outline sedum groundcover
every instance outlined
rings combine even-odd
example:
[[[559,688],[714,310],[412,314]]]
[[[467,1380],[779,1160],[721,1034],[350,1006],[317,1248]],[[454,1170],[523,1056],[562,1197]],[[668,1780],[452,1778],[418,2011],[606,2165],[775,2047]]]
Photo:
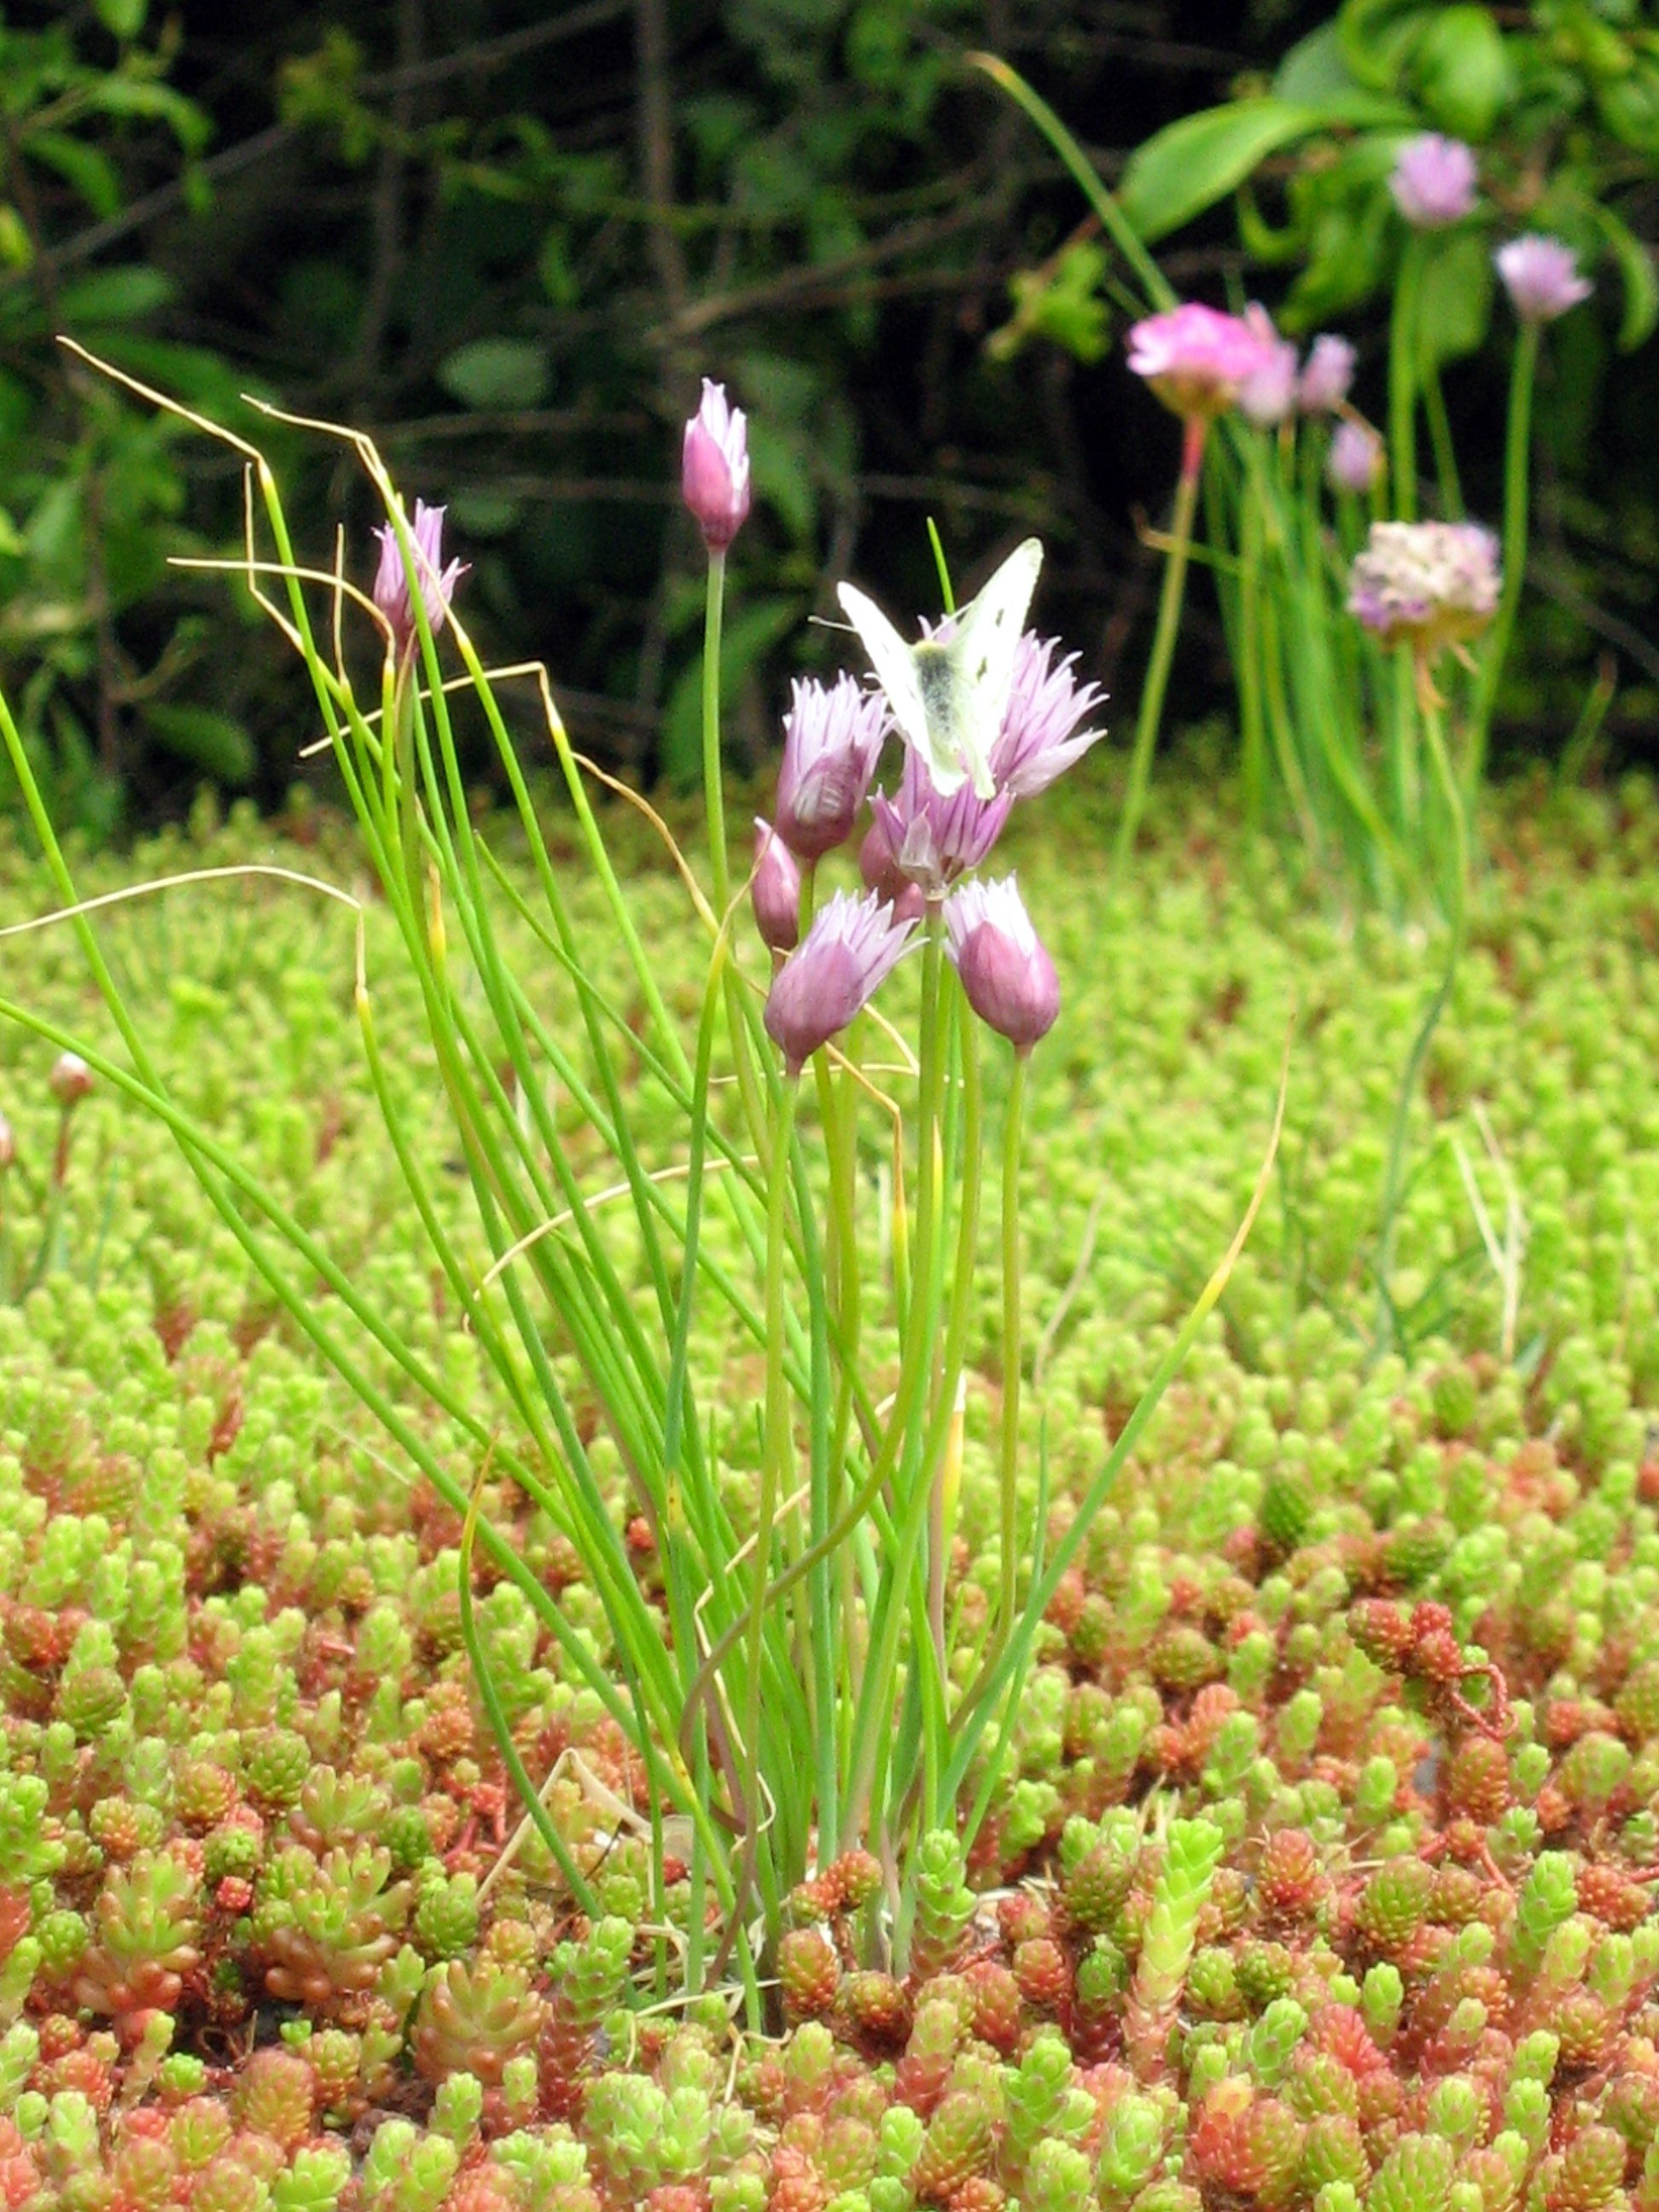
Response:
[[[1251,1244],[1051,1605],[1014,1726],[1017,1750],[966,1852],[947,1830],[924,1841],[905,1971],[872,1955],[873,1863],[850,1851],[795,1891],[759,2022],[732,1985],[677,1996],[689,1887],[671,1856],[656,1912],[643,1772],[517,1589],[475,1556],[476,1618],[520,1753],[599,1912],[583,1911],[518,1806],[473,1689],[459,1607],[462,1526],[268,1304],[162,1128],[17,1029],[0,1032],[0,1095],[13,1154],[0,1182],[0,2193],[13,2208],[392,2212],[1195,2212],[1199,2203],[1350,2212],[1586,2212],[1659,2207],[1659,1463],[1650,1413],[1659,1389],[1659,800],[1640,782],[1613,796],[1500,803],[1470,905],[1469,947],[1425,1069],[1384,1310],[1372,1273],[1389,1117],[1440,953],[1381,923],[1336,921],[1200,791],[1182,793],[1136,874],[1109,890],[1086,791],[1057,830],[1011,832],[1064,984],[1060,1021],[1030,1069],[1024,1227],[1032,1353],[1022,1413],[1027,1495],[1055,1540],[1235,1228],[1261,1170],[1290,1034],[1285,1128]],[[509,1420],[431,1262],[361,1063],[352,917],[291,883],[241,878],[180,886],[107,913],[103,937],[177,1097],[245,1154],[407,1338],[495,1425]],[[349,832],[313,812],[279,836],[242,817],[80,869],[82,893],[255,860],[364,889]],[[985,1271],[969,1338],[962,1485],[945,1600],[969,1624],[997,1589],[995,1269]],[[489,1258],[383,915],[365,923],[382,1050],[460,1249]],[[720,1475],[734,1522],[753,1518],[763,1362],[714,1312],[690,1349],[728,1410]],[[672,870],[623,825],[630,896],[672,1007],[695,1018],[707,976]],[[603,1660],[605,1618],[570,1547],[486,1468],[483,1504]],[[107,1035],[66,930],[9,938],[7,996],[87,1035]],[[386,1364],[380,1378],[466,1491],[478,1456]],[[595,1435],[642,1589],[658,1592],[651,1533]],[[3,848],[0,921],[40,910],[36,866]],[[872,1276],[890,1262],[878,1155],[860,1158]],[[550,1020],[571,1018],[570,991],[519,947]],[[670,1164],[678,1129],[648,1126],[640,1146]]]

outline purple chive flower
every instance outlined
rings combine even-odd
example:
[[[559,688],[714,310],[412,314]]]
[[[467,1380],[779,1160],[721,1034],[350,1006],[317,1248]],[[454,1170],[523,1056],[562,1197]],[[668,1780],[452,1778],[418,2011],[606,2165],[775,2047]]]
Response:
[[[1367,424],[1353,420],[1342,420],[1335,428],[1327,460],[1327,474],[1331,483],[1338,489],[1360,495],[1369,493],[1378,481],[1384,462],[1382,441],[1379,434]]]
[[[759,935],[771,951],[787,953],[798,944],[801,879],[797,860],[781,836],[763,819],[756,817],[757,860],[750,884],[751,905]]]
[[[1474,153],[1465,143],[1436,133],[1424,133],[1408,141],[1399,151],[1389,183],[1397,208],[1408,224],[1419,231],[1443,228],[1460,221],[1472,210],[1477,194],[1477,171]]]
[[[1005,787],[988,801],[977,799],[970,784],[964,784],[946,799],[939,793],[919,753],[907,748],[898,789],[891,800],[879,792],[872,797],[872,812],[885,839],[896,873],[920,885],[927,896],[940,897],[960,874],[980,865],[994,846],[1014,801],[1014,791]]]
[[[855,1017],[895,965],[913,934],[914,921],[896,920],[875,892],[857,899],[846,891],[837,893],[817,915],[805,939],[775,975],[763,1015],[767,1032],[783,1054],[790,1074],[798,1074],[807,1060]]]
[[[1594,288],[1589,280],[1580,275],[1573,250],[1560,240],[1542,234],[1528,234],[1510,241],[1497,251],[1493,258],[1516,315],[1524,323],[1537,324],[1553,321],[1589,296]]]
[[[1129,331],[1127,365],[1133,373],[1147,380],[1163,402],[1184,420],[1206,421],[1226,411],[1237,402],[1243,386],[1267,366],[1262,337],[1243,319],[1194,302],[1139,320]]]
[[[733,540],[750,509],[750,487],[745,416],[728,404],[724,386],[704,379],[699,411],[685,424],[683,450],[682,493],[684,503],[698,524],[709,553],[723,553]]]
[[[1501,588],[1498,544],[1491,532],[1473,524],[1378,522],[1372,524],[1366,548],[1355,558],[1351,574],[1348,611],[1386,642],[1407,641],[1425,654],[1480,633],[1496,611]]]
[[[866,888],[875,892],[901,921],[920,920],[926,911],[926,896],[920,885],[902,872],[881,820],[873,817],[859,849],[860,874]]]
[[[990,769],[999,793],[1006,792],[1021,799],[1042,793],[1105,733],[1099,728],[1079,730],[1079,726],[1104,701],[1105,694],[1095,684],[1079,686],[1072,672],[1078,657],[1073,653],[1054,665],[1058,641],[1040,639],[1029,631],[1023,635],[1017,650],[1012,684],[1000,735],[990,753]]]
[[[456,559],[443,566],[442,536],[446,508],[417,501],[410,532],[428,625],[434,635],[443,628],[457,583],[467,571],[467,565]],[[410,588],[410,581],[395,532],[388,524],[375,530],[380,543],[380,556],[371,595],[374,604],[389,623],[398,659],[413,652],[419,636]]]
[[[889,725],[888,705],[880,692],[866,692],[852,676],[843,673],[831,690],[813,681],[797,679],[793,685],[775,807],[777,833],[798,859],[814,861],[845,841],[865,799]]]
[[[1274,428],[1289,416],[1297,398],[1298,357],[1294,344],[1279,337],[1266,309],[1254,301],[1247,308],[1243,320],[1261,344],[1261,362],[1239,387],[1237,403],[1241,413],[1257,428]]]
[[[1346,400],[1356,367],[1356,349],[1350,342],[1336,334],[1325,333],[1316,336],[1301,374],[1297,401],[1304,413],[1334,412]]]
[[[970,1005],[981,1019],[1025,1054],[1049,1030],[1060,1010],[1059,984],[1051,958],[1033,928],[1012,875],[994,883],[972,882],[955,892],[944,906],[947,952],[956,968]]]

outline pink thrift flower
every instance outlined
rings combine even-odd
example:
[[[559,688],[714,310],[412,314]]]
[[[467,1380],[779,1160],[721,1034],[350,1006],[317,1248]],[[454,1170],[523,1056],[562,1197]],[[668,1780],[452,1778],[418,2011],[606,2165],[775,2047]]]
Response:
[[[887,703],[880,692],[866,692],[853,677],[843,673],[831,690],[811,680],[796,679],[793,687],[775,811],[778,835],[799,860],[816,860],[846,841],[866,796],[889,725]]]
[[[1267,368],[1263,341],[1243,319],[1194,302],[1137,321],[1128,331],[1128,368],[1146,380],[1164,404],[1185,420],[1209,420],[1234,405],[1244,384]]]
[[[1060,989],[1052,961],[1032,927],[1012,875],[995,883],[972,882],[956,891],[944,906],[948,951],[971,1006],[980,1018],[1024,1053],[1050,1029],[1059,1012]]]
[[[1237,403],[1240,411],[1257,428],[1273,428],[1288,417],[1297,398],[1298,359],[1294,344],[1280,337],[1265,308],[1253,302],[1247,308],[1244,319],[1262,348],[1260,363],[1239,387]]]
[[[1324,333],[1315,337],[1301,375],[1297,400],[1304,413],[1334,412],[1346,400],[1356,367],[1356,349],[1350,342],[1336,334]]]
[[[1348,611],[1386,642],[1407,641],[1425,653],[1480,635],[1496,611],[1501,590],[1498,543],[1491,532],[1473,524],[1379,522],[1372,524],[1367,546],[1355,559],[1351,574]]]
[[[756,817],[757,860],[750,884],[751,905],[759,935],[771,951],[787,953],[798,944],[801,880],[798,862],[780,835],[763,819]]]
[[[790,1074],[798,1074],[807,1060],[854,1018],[896,963],[913,934],[914,922],[896,921],[875,892],[859,899],[844,891],[839,893],[817,915],[806,938],[775,977],[763,1016],[766,1030],[784,1056]]]
[[[446,509],[417,500],[410,534],[422,600],[429,628],[434,635],[443,628],[457,582],[466,572],[466,565],[456,559],[443,567],[442,535]],[[410,581],[394,529],[388,524],[375,530],[380,543],[380,556],[371,594],[374,604],[391,626],[396,655],[400,659],[413,652],[418,640],[418,629],[410,595]]]
[[[1414,229],[1428,230],[1445,228],[1462,220],[1474,208],[1477,192],[1477,170],[1474,153],[1466,143],[1436,133],[1425,133],[1410,140],[1401,149],[1389,179],[1389,188],[1400,213]]]
[[[1555,319],[1589,296],[1594,285],[1580,274],[1573,251],[1562,240],[1542,234],[1528,234],[1510,241],[1498,250],[1493,258],[1516,315],[1523,322],[1539,324]]]
[[[988,801],[977,799],[970,784],[963,784],[947,799],[939,795],[919,753],[907,748],[899,787],[892,799],[879,793],[872,798],[872,812],[887,843],[896,872],[921,886],[927,896],[939,897],[959,875],[980,865],[994,846],[1013,804],[1014,792],[1005,787]]]
[[[1336,489],[1358,495],[1369,493],[1378,481],[1384,459],[1382,439],[1369,425],[1352,420],[1345,420],[1337,424],[1326,464],[1328,480]]]
[[[1078,728],[1106,696],[1094,684],[1079,686],[1073,674],[1077,657],[1074,653],[1054,665],[1059,641],[1040,639],[1028,631],[1020,639],[1009,701],[999,737],[990,753],[990,767],[997,789],[1023,799],[1042,793],[1105,733],[1102,728]]]
[[[684,503],[699,525],[708,552],[724,552],[733,540],[750,509],[750,485],[745,416],[728,404],[724,386],[704,379],[699,411],[685,424],[683,449],[682,492]]]

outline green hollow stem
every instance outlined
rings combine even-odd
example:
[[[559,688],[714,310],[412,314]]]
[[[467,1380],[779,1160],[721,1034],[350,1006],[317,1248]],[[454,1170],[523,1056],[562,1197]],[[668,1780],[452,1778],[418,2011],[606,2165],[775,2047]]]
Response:
[[[1018,1487],[1022,1370],[1022,1284],[1019,1224],[1019,1182],[1026,1080],[1030,1050],[1016,1051],[1005,1111],[1001,1198],[1002,1327],[1002,1397],[1000,1443],[1000,1584],[996,1629],[987,1659],[994,1663],[1012,1634],[1018,1604]]]
[[[1424,663],[1418,667],[1418,705],[1426,750],[1448,812],[1452,838],[1452,872],[1447,892],[1449,933],[1446,965],[1414,1036],[1396,1100],[1387,1159],[1376,1256],[1378,1300],[1377,1349],[1379,1355],[1393,1349],[1395,1339],[1395,1310],[1390,1291],[1409,1144],[1410,1119],[1423,1069],[1437,1028],[1452,994],[1466,942],[1468,860],[1467,823],[1461,789],[1449,757],[1443,727],[1443,712]]]
[[[1416,518],[1418,488],[1415,435],[1418,327],[1425,246],[1421,234],[1413,232],[1407,240],[1401,258],[1390,322],[1389,361],[1389,460],[1398,519],[1407,520]]]
[[[704,791],[715,914],[723,915],[730,896],[729,870],[725,824],[720,724],[720,661],[726,559],[724,550],[714,550],[708,555],[702,693]]]
[[[1175,501],[1153,645],[1141,697],[1125,799],[1116,842],[1115,862],[1120,873],[1127,864],[1139,826],[1181,615],[1207,427],[1204,417],[1193,416],[1184,422],[1182,467]]]
[[[1469,733],[1465,786],[1471,804],[1483,780],[1492,712],[1513,633],[1523,585],[1528,539],[1530,431],[1541,326],[1534,321],[1521,324],[1512,366],[1506,430],[1502,586],[1498,606],[1486,647]]]

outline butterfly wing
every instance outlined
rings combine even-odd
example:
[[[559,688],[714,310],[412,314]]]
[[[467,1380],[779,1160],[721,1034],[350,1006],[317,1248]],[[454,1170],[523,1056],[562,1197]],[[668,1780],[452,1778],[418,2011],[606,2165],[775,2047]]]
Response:
[[[965,780],[962,763],[941,750],[938,714],[930,714],[915,649],[909,646],[871,599],[849,583],[838,586],[838,600],[861,641],[905,741],[921,754],[940,794],[948,795]]]
[[[989,799],[995,793],[989,763],[1006,711],[1017,654],[1042,559],[1041,541],[1030,537],[1016,548],[960,616],[949,648],[954,669],[957,706],[952,736],[960,755],[958,772],[964,769],[978,797]]]

